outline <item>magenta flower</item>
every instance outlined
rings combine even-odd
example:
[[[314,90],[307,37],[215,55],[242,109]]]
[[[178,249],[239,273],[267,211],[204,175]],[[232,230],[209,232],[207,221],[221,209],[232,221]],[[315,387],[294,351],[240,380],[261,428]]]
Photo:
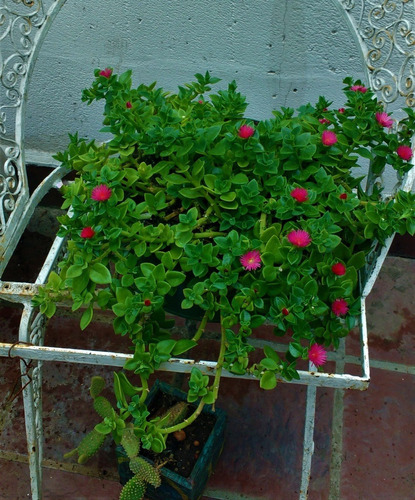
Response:
[[[319,122],[322,124],[329,124],[331,123],[330,120],[329,120],[325,118],[321,118],[320,120],[319,118]]]
[[[150,299],[145,299],[144,301],[144,305],[148,307],[149,306],[150,306],[152,302],[151,301]]]
[[[89,239],[93,237],[95,235],[95,231],[91,228],[93,227],[86,227],[82,229],[80,236],[85,239]]]
[[[302,188],[296,188],[292,190],[290,194],[295,200],[301,203],[307,201],[308,199],[308,193],[306,189]]]
[[[412,149],[410,146],[406,145],[400,145],[397,149],[396,151],[398,155],[399,156],[403,159],[408,161],[409,160],[412,158]]]
[[[250,137],[255,133],[254,128],[248,125],[242,125],[239,129],[238,134],[240,138],[246,139]]]
[[[390,118],[386,112],[377,112],[375,116],[378,123],[383,127],[392,128],[394,121],[391,117]]]
[[[345,200],[349,197],[348,196],[347,193],[341,193],[339,196],[340,199]]]
[[[243,267],[248,271],[255,270],[261,267],[261,260],[259,251],[255,250],[252,250],[240,257],[240,261]]]
[[[289,311],[288,309],[284,307],[281,312],[283,312],[281,313],[285,316],[288,316],[289,315]]]
[[[126,108],[131,109],[132,107],[132,103],[129,101],[127,101],[126,104]]]
[[[110,68],[105,68],[105,69],[99,72],[99,75],[109,79],[111,77],[112,73],[112,69]]]
[[[347,302],[342,298],[340,298],[335,300],[332,304],[331,308],[333,313],[337,316],[342,316],[346,315],[349,309]]]
[[[342,114],[345,112],[345,108],[339,108],[338,111],[341,115]]]
[[[365,86],[361,85],[354,85],[349,89],[355,92],[357,92],[366,93],[368,89]]]
[[[335,275],[342,276],[346,273],[346,268],[344,264],[339,262],[333,265],[331,269],[332,269],[332,271]]]
[[[308,232],[304,230],[292,230],[287,236],[289,242],[295,246],[300,247],[304,247],[308,246],[311,242],[311,238]]]
[[[316,367],[322,366],[327,360],[327,354],[324,348],[321,346],[317,344],[313,344],[309,349],[308,354],[308,358],[313,364]]]
[[[337,141],[337,137],[335,133],[333,131],[329,130],[324,130],[322,134],[322,143],[326,146],[330,146],[336,143]]]
[[[108,200],[111,196],[112,192],[110,188],[106,185],[104,184],[100,184],[102,185],[97,186],[92,190],[91,197],[94,201],[104,201]]]

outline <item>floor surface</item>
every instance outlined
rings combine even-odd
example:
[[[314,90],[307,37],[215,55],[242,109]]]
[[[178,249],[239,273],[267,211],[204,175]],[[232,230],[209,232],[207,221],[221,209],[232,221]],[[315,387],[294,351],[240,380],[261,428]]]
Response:
[[[415,500],[415,419],[415,260],[389,256],[368,301],[368,321],[371,368],[371,381],[367,391],[346,391],[323,388],[318,389],[315,446],[308,500]],[[282,383],[272,393],[260,390],[256,381],[223,379],[218,405],[228,413],[228,423],[224,450],[205,492],[204,500],[296,500],[299,496],[306,387]],[[44,364],[44,384],[43,407],[45,437],[44,484],[43,490],[44,500],[66,499],[77,500],[117,500],[121,488],[117,481],[115,461],[110,445],[83,466],[62,458],[95,423],[86,389],[93,374],[101,374],[111,383],[112,368],[49,362]],[[30,498],[29,478],[26,457],[23,414],[21,396],[10,402],[10,394],[18,376],[18,361],[0,357],[0,500],[20,500]],[[60,315],[48,322],[46,345],[126,351],[119,337],[115,337],[109,324],[102,321],[95,322],[82,333],[75,317]],[[20,313],[19,309],[4,306],[0,309],[1,341],[16,342]],[[345,370],[359,375],[357,335],[353,333],[346,341]],[[180,376],[160,372],[159,377],[176,385],[185,384]],[[206,343],[206,350],[211,349],[211,341]]]

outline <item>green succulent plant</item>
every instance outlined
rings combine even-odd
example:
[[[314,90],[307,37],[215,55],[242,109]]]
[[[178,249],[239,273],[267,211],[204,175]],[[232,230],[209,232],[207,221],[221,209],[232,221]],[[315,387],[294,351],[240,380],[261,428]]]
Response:
[[[315,105],[275,110],[268,119],[256,122],[245,117],[247,103],[234,82],[216,92],[211,88],[220,81],[209,74],[196,74],[194,82],[180,86],[176,93],[165,92],[154,83],[133,88],[131,70],[118,76],[108,69],[96,72],[92,86],[81,97],[88,104],[104,101],[103,132],[111,134],[110,140],[102,143],[72,135],[67,149],[55,157],[76,174],[74,181],[62,188],[65,199],[63,207],[71,210],[60,218],[60,235],[67,238],[67,252],[60,265],[60,273],[53,273],[34,301],[49,318],[54,315],[58,301],[70,301],[73,310],[82,309],[81,328],[85,329],[93,319],[94,305],[113,312],[114,333],[130,337],[135,352],[124,368],[140,377],[140,387],[132,389],[125,377],[115,383],[119,414],[95,394],[94,405],[103,419],[88,441],[95,450],[105,432],[120,442],[126,413],[142,423],[147,422],[145,402],[150,375],[169,359],[184,354],[197,345],[210,321],[220,320],[221,337],[217,368],[213,381],[194,368],[189,381],[188,401],[198,405],[187,421],[161,428],[155,422],[136,434],[143,446],[162,451],[167,433],[185,427],[199,415],[204,405],[217,399],[222,368],[237,374],[251,373],[259,378],[262,389],[274,389],[278,375],[288,380],[298,378],[297,361],[310,359],[318,369],[326,361],[326,348],[336,347],[355,325],[360,306],[359,273],[393,232],[415,234],[414,194],[400,190],[386,197],[376,181],[388,167],[401,179],[411,167],[412,150],[409,143],[415,128],[415,113],[409,108],[405,119],[392,131],[393,122],[371,90],[347,77],[344,81],[344,106],[338,110],[322,96]],[[181,305],[174,311],[179,316],[197,306],[202,311],[199,326],[192,339],[173,338],[171,328],[175,321],[165,317],[169,298],[182,293]],[[251,334],[264,324],[272,324],[275,337],[288,337],[287,351],[281,355],[267,345],[260,363],[251,363]],[[368,190],[355,171],[368,165]],[[79,446],[80,457],[89,456],[87,441]],[[135,478],[129,489],[140,491],[140,481]]]

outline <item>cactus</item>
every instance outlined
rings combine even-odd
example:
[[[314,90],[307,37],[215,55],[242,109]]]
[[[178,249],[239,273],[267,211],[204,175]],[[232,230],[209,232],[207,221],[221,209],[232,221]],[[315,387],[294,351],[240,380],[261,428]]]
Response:
[[[96,453],[103,443],[106,436],[100,433],[99,433],[94,429],[85,436],[79,444],[77,448],[68,453],[64,455],[65,459],[77,453],[78,455],[78,463],[83,464],[92,456]]]
[[[130,460],[129,466],[134,475],[126,484],[123,489],[120,496],[120,500],[128,500],[132,499],[136,500],[140,500],[143,496],[146,490],[146,482],[157,488],[161,483],[161,479],[159,469],[155,467],[138,455],[140,448],[140,440],[135,436],[133,428],[127,428],[123,430],[121,443]]]
[[[172,426],[183,421],[187,411],[188,405],[186,402],[183,401],[176,404],[167,410],[161,417],[160,422],[164,428]]]
[[[153,466],[148,462],[144,459],[140,457],[133,457],[130,461],[130,468],[137,478],[138,477],[156,488],[161,485],[161,479],[159,469]]]
[[[114,412],[111,404],[106,398],[102,396],[97,396],[99,397],[94,398],[94,402],[93,405],[96,412],[104,419],[108,417],[109,418],[113,418],[114,416]]]
[[[130,459],[137,456],[139,452],[140,448],[140,441],[135,435],[133,429],[129,428],[123,429],[121,443],[125,451]]]
[[[105,386],[105,381],[102,377],[98,376],[94,376],[91,380],[90,391],[91,396],[95,399],[101,393]]]
[[[146,489],[145,483],[140,479],[136,476],[133,476],[125,485],[122,490],[120,494],[119,500],[141,500],[144,496]]]

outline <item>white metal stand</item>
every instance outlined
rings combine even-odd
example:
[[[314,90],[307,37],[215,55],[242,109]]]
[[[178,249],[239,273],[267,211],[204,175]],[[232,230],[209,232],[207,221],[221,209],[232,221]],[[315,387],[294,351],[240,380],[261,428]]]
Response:
[[[24,117],[28,85],[39,50],[50,26],[66,0],[52,0],[48,9],[44,6],[45,0],[0,0],[0,12],[2,19],[0,30],[0,154],[3,159],[0,169],[0,252],[0,277],[3,272],[35,208],[44,195],[65,173],[63,169],[49,161],[43,163],[53,167],[49,176],[30,197],[25,168],[24,129]],[[58,259],[63,243],[62,238],[56,238],[43,267],[35,283],[0,282],[0,299],[20,303],[24,305],[17,344],[0,343],[0,356],[20,356],[28,452],[33,500],[42,498],[42,457],[43,437],[42,433],[41,372],[43,361],[60,361],[121,367],[131,355],[107,352],[44,347],[44,318],[31,307],[31,300],[39,285],[44,283]],[[358,43],[367,69],[369,83],[385,103],[400,102],[401,107],[414,105],[415,78],[410,64],[414,56],[412,27],[414,22],[414,4],[406,0],[333,0]],[[362,375],[314,373],[307,371],[300,372],[300,380],[291,382],[308,385],[307,396],[300,500],[306,500],[314,445],[313,440],[317,386],[366,390],[370,379],[365,310],[365,300],[375,281],[392,240],[391,238],[367,274],[362,298],[361,317]],[[174,372],[189,372],[194,365],[210,376],[215,374],[215,362],[173,359],[159,369]],[[413,183],[415,173],[413,168],[403,183],[403,188],[409,190]],[[10,132],[6,128],[6,123],[14,124]],[[238,377],[225,371],[222,376]],[[20,30],[20,36],[14,36],[16,30]]]

